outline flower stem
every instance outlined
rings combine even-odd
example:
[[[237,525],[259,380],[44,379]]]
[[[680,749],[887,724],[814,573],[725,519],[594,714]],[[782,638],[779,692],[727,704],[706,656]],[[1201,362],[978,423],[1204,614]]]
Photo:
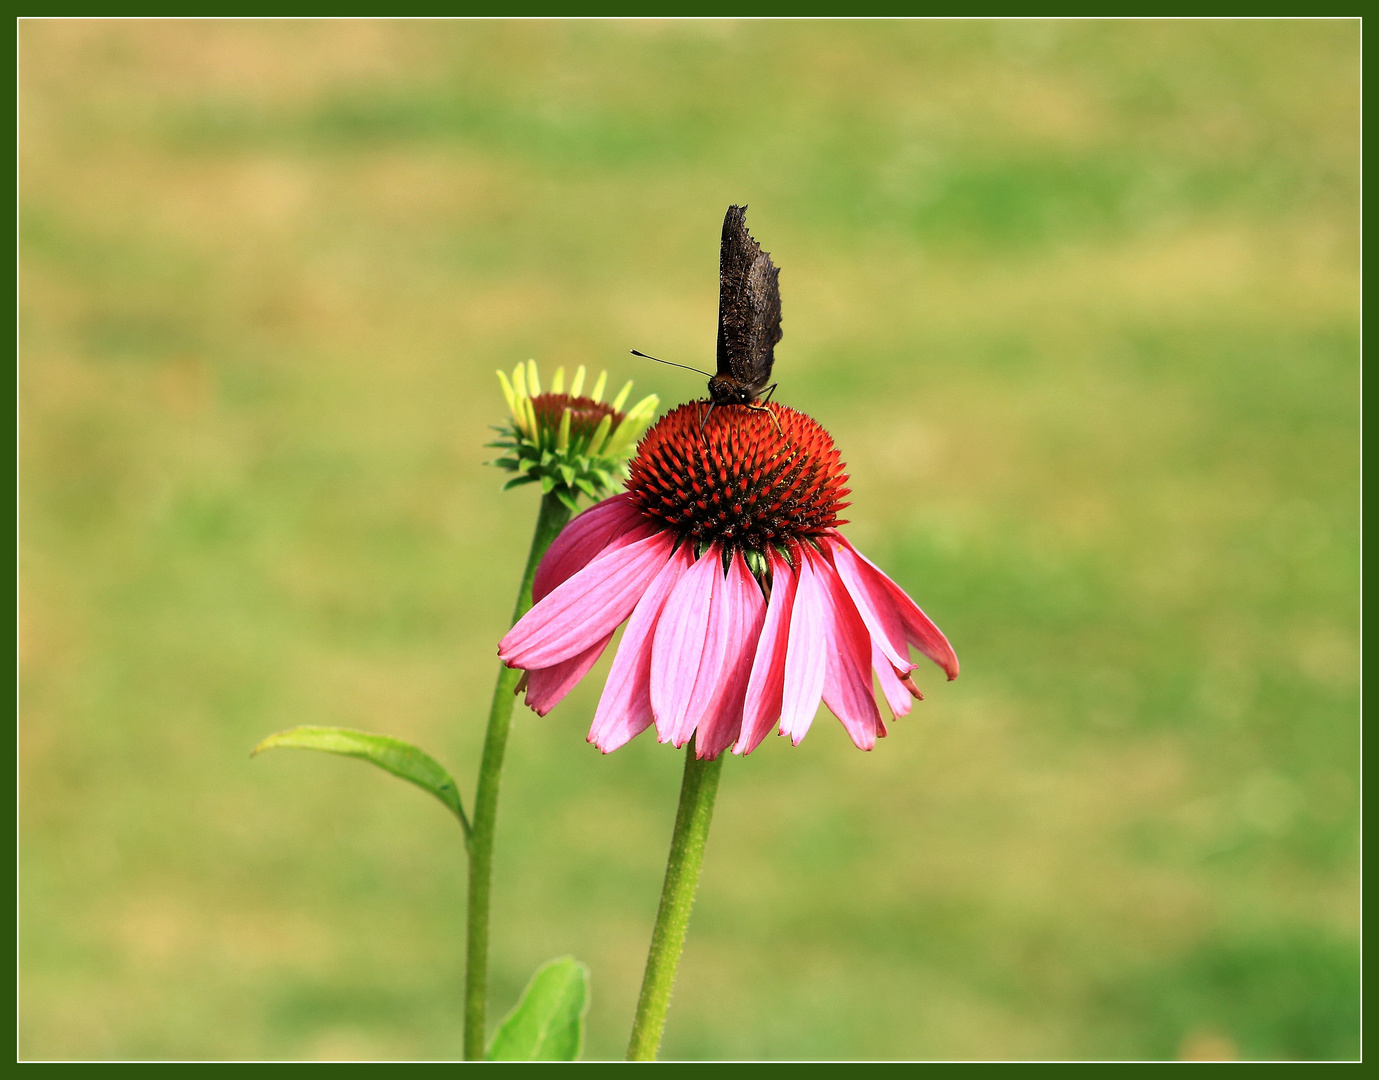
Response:
[[[697,888],[721,770],[723,754],[712,760],[697,759],[693,740],[687,748],[682,785],[665,878],[627,1055],[627,1060],[655,1060],[663,1032],[674,981]]]
[[[522,672],[500,665],[490,710],[473,811],[472,828],[467,844],[469,857],[467,966],[465,990],[464,1051],[466,1060],[482,1060],[485,1056],[488,955],[493,848],[501,773],[515,700],[515,692]],[[553,492],[543,496],[522,581],[512,617],[513,624],[532,606],[532,583],[541,558],[568,521],[572,513]]]

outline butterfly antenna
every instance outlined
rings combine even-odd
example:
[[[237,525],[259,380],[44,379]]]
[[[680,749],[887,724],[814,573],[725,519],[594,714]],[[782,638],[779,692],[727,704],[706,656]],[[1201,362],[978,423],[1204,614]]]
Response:
[[[713,378],[713,374],[691,366],[663,360],[649,355],[632,348],[631,354],[670,366],[674,366],[697,372],[710,378]]]

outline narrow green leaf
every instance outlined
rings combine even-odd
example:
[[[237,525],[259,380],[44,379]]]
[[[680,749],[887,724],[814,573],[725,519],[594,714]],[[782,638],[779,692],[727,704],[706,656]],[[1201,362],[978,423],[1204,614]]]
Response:
[[[486,1057],[491,1061],[575,1061],[581,1052],[584,1038],[584,1019],[589,1000],[589,973],[587,967],[571,957],[563,957],[548,962],[537,970],[515,1007],[501,1023],[490,1044]]]
[[[268,736],[253,749],[251,756],[272,748],[291,748],[314,749],[363,759],[431,793],[456,815],[467,837],[470,830],[456,783],[444,768],[424,751],[408,743],[391,737],[342,728],[302,726]]]

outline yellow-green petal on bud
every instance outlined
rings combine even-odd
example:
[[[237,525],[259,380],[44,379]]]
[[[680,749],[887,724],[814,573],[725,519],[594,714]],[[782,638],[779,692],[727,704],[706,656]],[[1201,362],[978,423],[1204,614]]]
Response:
[[[569,395],[572,397],[579,397],[582,391],[586,373],[585,365],[579,365],[572,380]]]
[[[641,425],[636,417],[627,414],[614,432],[604,449],[604,456],[619,456],[634,439],[641,429]]]
[[[628,416],[645,414],[648,418],[653,417],[659,406],[659,397],[655,394],[649,394],[638,402],[628,410]]]
[[[534,360],[530,359],[527,362],[527,368],[529,395],[533,397],[539,396],[542,392],[541,390],[538,371]]]
[[[536,416],[531,398],[529,397],[524,400],[527,425],[527,434],[532,441],[539,443],[540,439],[540,433]]]
[[[599,453],[611,429],[612,415],[606,415],[600,421],[591,437],[586,453],[591,457]]]
[[[559,366],[556,370],[552,380],[551,389],[550,393],[559,394],[563,392],[565,371],[563,366]]]
[[[501,370],[496,372],[499,379],[505,399],[512,414],[515,420],[517,415],[516,408],[516,401],[513,389],[505,372]]]
[[[621,411],[622,407],[630,393],[634,382],[630,379],[623,387],[617,396],[611,404],[612,408],[616,411]]]
[[[619,456],[645,432],[651,421],[659,404],[659,398],[655,395],[649,395],[627,413],[605,448],[604,453],[608,456]]]
[[[556,449],[559,451],[565,451],[569,446],[569,440],[572,414],[570,408],[564,408],[562,415],[556,441]]]
[[[528,396],[526,386],[525,365],[520,364],[514,369],[512,382],[515,394],[519,400]]]
[[[590,397],[596,403],[601,402],[606,385],[607,379],[607,374],[606,370],[600,373]]]

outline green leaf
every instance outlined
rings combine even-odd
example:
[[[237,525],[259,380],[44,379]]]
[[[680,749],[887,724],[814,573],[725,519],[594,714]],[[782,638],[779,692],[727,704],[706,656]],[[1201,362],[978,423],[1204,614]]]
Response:
[[[471,831],[455,782],[446,770],[428,754],[413,745],[391,737],[342,728],[310,726],[301,726],[268,736],[253,749],[251,757],[267,749],[280,748],[314,749],[363,759],[431,793],[456,815],[467,837]]]
[[[535,482],[540,478],[536,475],[527,473],[514,478],[505,483],[502,490],[508,490],[520,485]]]
[[[587,967],[570,956],[548,961],[536,971],[516,1006],[501,1023],[490,1044],[486,1056],[489,1061],[574,1061],[581,1053],[584,1036],[584,1019],[589,999],[589,973]]]

